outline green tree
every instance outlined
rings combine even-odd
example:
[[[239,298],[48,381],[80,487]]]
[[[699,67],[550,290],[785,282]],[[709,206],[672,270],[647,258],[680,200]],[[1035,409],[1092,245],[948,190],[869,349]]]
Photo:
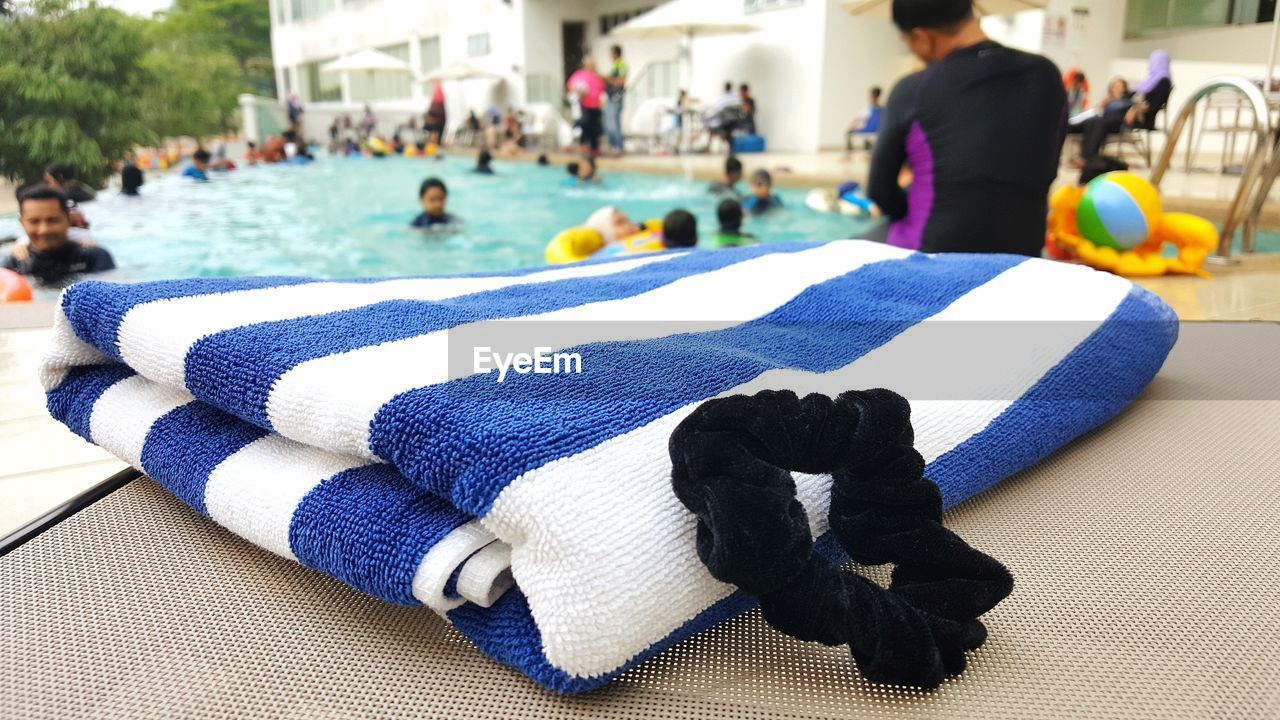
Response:
[[[150,75],[143,63],[148,47],[144,21],[95,4],[73,7],[67,2],[37,2],[30,13],[15,13],[0,23],[0,139],[0,174],[14,181],[37,180],[44,166],[56,162],[74,165],[86,182],[97,184],[111,172],[111,164],[135,145],[155,139],[143,122],[139,99]]]
[[[162,23],[170,36],[181,36],[189,46],[228,52],[234,58],[244,79],[255,91],[263,94],[274,95],[274,71],[272,66],[269,4],[260,0],[175,0],[172,8],[162,14]]]

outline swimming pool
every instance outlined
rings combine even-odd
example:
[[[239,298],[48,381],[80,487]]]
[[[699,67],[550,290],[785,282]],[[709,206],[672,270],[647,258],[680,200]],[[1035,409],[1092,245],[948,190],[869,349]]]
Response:
[[[706,183],[678,177],[602,171],[605,183],[589,188],[566,188],[564,167],[541,167],[532,163],[495,161],[496,177],[471,174],[472,161],[462,157],[443,160],[395,157],[391,158],[323,158],[310,166],[257,166],[214,175],[209,183],[198,184],[171,174],[150,176],[141,197],[127,198],[109,190],[84,208],[96,240],[112,252],[120,268],[110,279],[130,281],[196,276],[299,275],[326,278],[426,275],[502,270],[544,264],[544,247],[559,230],[581,223],[601,205],[615,205],[637,220],[659,217],[680,206],[696,214],[700,233],[705,239],[716,230],[715,199],[706,193]],[[767,242],[847,238],[865,229],[868,221],[814,212],[805,206],[803,191],[778,188],[786,210],[768,216],[748,219],[744,228]],[[407,226],[420,209],[417,187],[428,175],[438,175],[449,184],[449,211],[465,220],[464,230],[450,236],[425,235]],[[0,236],[22,233],[15,214],[0,216]]]

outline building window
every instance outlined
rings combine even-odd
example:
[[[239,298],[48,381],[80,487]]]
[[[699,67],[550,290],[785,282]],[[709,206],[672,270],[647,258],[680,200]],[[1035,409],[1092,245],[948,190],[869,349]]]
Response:
[[[750,14],[774,10],[798,7],[804,5],[804,0],[744,0],[744,14]]]
[[[337,102],[341,100],[341,81],[340,74],[334,73],[324,73],[319,69],[325,64],[337,58],[331,58],[323,60],[305,63],[299,66],[299,94],[304,102]]]
[[[289,0],[291,4],[292,14],[292,20],[296,22],[319,16],[334,10],[336,6],[336,0]]]
[[[490,52],[490,38],[489,33],[480,33],[482,34],[471,35],[467,37],[467,53],[468,57],[479,57],[488,55]]]
[[[440,38],[437,36],[420,40],[420,70],[423,75],[428,74],[440,68],[442,64]]]
[[[1272,21],[1276,0],[1129,0],[1126,6],[1125,37],[1134,37],[1195,28],[1205,28],[1268,22]]]
[[[607,14],[600,16],[599,21],[600,35],[606,35],[616,27],[632,19],[653,9],[656,5],[648,5],[648,6],[626,11]]]
[[[553,80],[552,76],[547,74],[529,74],[526,79],[526,100],[528,104],[539,103],[548,103],[557,104],[562,99],[559,90],[559,84]]]

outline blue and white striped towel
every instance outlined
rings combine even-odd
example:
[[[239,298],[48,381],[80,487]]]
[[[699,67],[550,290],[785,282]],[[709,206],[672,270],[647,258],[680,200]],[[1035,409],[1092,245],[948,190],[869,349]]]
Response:
[[[1115,415],[1154,377],[1176,338],[1176,319],[1158,298],[1120,278],[1081,267],[1008,256],[927,256],[862,241],[658,255],[501,275],[338,282],[277,278],[185,280],[128,285],[84,281],[65,292],[43,373],[51,412],[75,431],[139,467],[193,508],[255,543],[394,603],[426,605],[443,614],[486,653],[558,692],[588,691],[682,638],[747,609],[750,601],[710,577],[695,555],[692,518],[669,489],[668,436],[681,419],[708,397],[770,388],[830,392],[883,385],[912,398],[918,445],[949,506],[971,497]],[[448,331],[501,318],[544,322],[584,358],[582,375],[509,375],[504,383],[447,362]],[[797,486],[817,535],[825,532],[828,477],[798,475]],[[932,329],[949,322],[982,336],[984,326],[1052,329],[942,345]],[[957,370],[987,392],[940,398],[936,382]]]

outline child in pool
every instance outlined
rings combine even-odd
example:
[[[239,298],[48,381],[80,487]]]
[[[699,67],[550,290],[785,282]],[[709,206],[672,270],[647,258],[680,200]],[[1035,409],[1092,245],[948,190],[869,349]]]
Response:
[[[776,208],[782,208],[782,202],[776,195],[772,194],[772,179],[770,173],[764,169],[759,169],[754,172],[751,178],[751,194],[743,203],[743,209],[754,215],[762,214]]]
[[[683,209],[677,209],[668,213],[663,219],[662,232],[662,244],[665,249],[697,247],[698,237],[696,218],[689,212]]]
[[[596,161],[591,157],[585,157],[580,161],[571,162],[567,164],[566,169],[570,177],[565,181],[565,185],[569,187],[590,183],[600,182],[597,172]]]
[[[477,157],[477,163],[472,172],[476,174],[491,175],[495,174],[491,166],[492,156],[488,150],[481,150]]]
[[[713,237],[711,247],[715,248],[738,247],[758,244],[759,240],[754,235],[742,231],[743,211],[741,204],[736,200],[727,198],[718,205],[717,212],[720,225],[719,230]]]
[[[441,228],[458,223],[459,219],[446,211],[447,189],[443,181],[433,176],[423,181],[420,187],[420,199],[424,212],[418,215],[411,223],[411,227],[418,228]]]

